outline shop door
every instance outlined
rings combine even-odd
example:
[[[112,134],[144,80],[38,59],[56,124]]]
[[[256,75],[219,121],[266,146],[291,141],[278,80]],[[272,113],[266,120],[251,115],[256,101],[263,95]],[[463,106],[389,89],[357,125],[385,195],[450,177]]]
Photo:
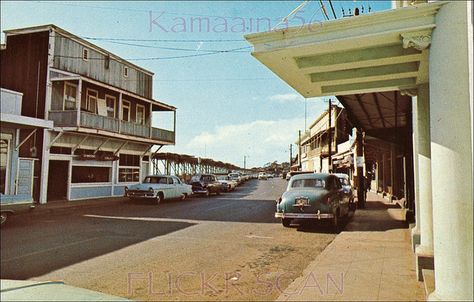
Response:
[[[26,159],[20,158],[18,165],[17,184],[16,193],[19,195],[27,195],[30,197],[32,196],[33,188],[33,177],[34,159]]]

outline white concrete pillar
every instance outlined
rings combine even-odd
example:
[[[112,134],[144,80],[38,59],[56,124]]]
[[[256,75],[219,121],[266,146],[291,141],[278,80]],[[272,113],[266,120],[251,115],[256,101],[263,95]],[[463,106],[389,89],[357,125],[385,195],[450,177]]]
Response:
[[[429,88],[427,84],[423,84],[418,86],[418,94],[416,102],[417,116],[417,138],[418,167],[419,201],[419,213],[420,245],[416,247],[416,258],[417,274],[418,280],[423,281],[422,269],[433,269],[433,223],[431,167],[430,124]]]
[[[419,193],[419,183],[418,176],[419,178],[418,165],[418,147],[417,149],[418,141],[417,118],[417,106],[416,102],[418,97],[412,97],[412,122],[413,134],[412,138],[413,148],[413,159],[414,181],[415,209],[415,220],[416,224],[411,230],[411,237],[412,249],[415,253],[415,248],[420,242],[420,216]]]
[[[470,108],[473,97],[472,40],[472,3],[468,1],[454,1],[447,3],[441,7],[436,17],[436,27],[433,32],[430,54],[429,76],[430,80],[430,108],[431,144],[433,220],[435,269],[435,278],[436,290],[427,298],[431,300],[474,300],[473,289],[473,202],[472,195],[473,191],[471,126],[472,120]]]

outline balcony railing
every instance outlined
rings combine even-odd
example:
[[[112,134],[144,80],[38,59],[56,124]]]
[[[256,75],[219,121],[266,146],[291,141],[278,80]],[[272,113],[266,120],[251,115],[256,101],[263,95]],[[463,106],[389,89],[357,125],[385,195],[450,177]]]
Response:
[[[80,113],[79,125],[77,123],[77,110],[71,110],[69,111],[49,111],[49,120],[54,121],[54,126],[59,127],[78,127],[78,126],[89,128],[103,130],[123,134],[163,141],[173,143],[175,142],[175,132],[134,123],[82,111]]]
[[[148,126],[143,125],[125,121],[121,121],[121,131],[122,133],[132,135],[144,137],[150,137],[150,127]]]
[[[80,117],[80,125],[84,127],[96,129],[105,130],[117,133],[119,133],[120,125],[120,121],[117,119],[103,116],[94,114],[87,112],[81,112]]]

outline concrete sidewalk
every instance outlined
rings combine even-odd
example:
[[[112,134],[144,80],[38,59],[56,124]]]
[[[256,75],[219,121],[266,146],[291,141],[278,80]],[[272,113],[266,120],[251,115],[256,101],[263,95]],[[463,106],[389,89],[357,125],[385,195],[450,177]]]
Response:
[[[104,198],[100,198],[90,199],[71,201],[51,201],[45,204],[34,203],[35,208],[30,210],[17,211],[14,215],[40,215],[58,213],[75,209],[94,208],[113,205],[114,206],[125,202],[128,199],[124,197],[108,197]]]
[[[357,210],[343,231],[304,271],[302,276],[293,281],[276,301],[341,300],[406,300],[425,300],[423,283],[416,281],[415,259],[411,250],[409,229],[403,220],[404,212],[398,205],[388,203],[386,200],[373,193],[368,193],[366,208]]]

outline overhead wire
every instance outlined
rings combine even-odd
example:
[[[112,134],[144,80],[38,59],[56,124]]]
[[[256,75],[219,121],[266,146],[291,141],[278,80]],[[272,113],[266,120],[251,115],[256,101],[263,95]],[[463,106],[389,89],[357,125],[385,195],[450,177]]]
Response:
[[[330,20],[326,10],[324,4],[322,0],[318,0],[320,1],[320,3],[323,13],[327,20]]]
[[[330,7],[332,11],[334,18],[335,19],[337,19],[337,17],[332,3],[331,0],[328,0],[328,1],[330,5]]]

